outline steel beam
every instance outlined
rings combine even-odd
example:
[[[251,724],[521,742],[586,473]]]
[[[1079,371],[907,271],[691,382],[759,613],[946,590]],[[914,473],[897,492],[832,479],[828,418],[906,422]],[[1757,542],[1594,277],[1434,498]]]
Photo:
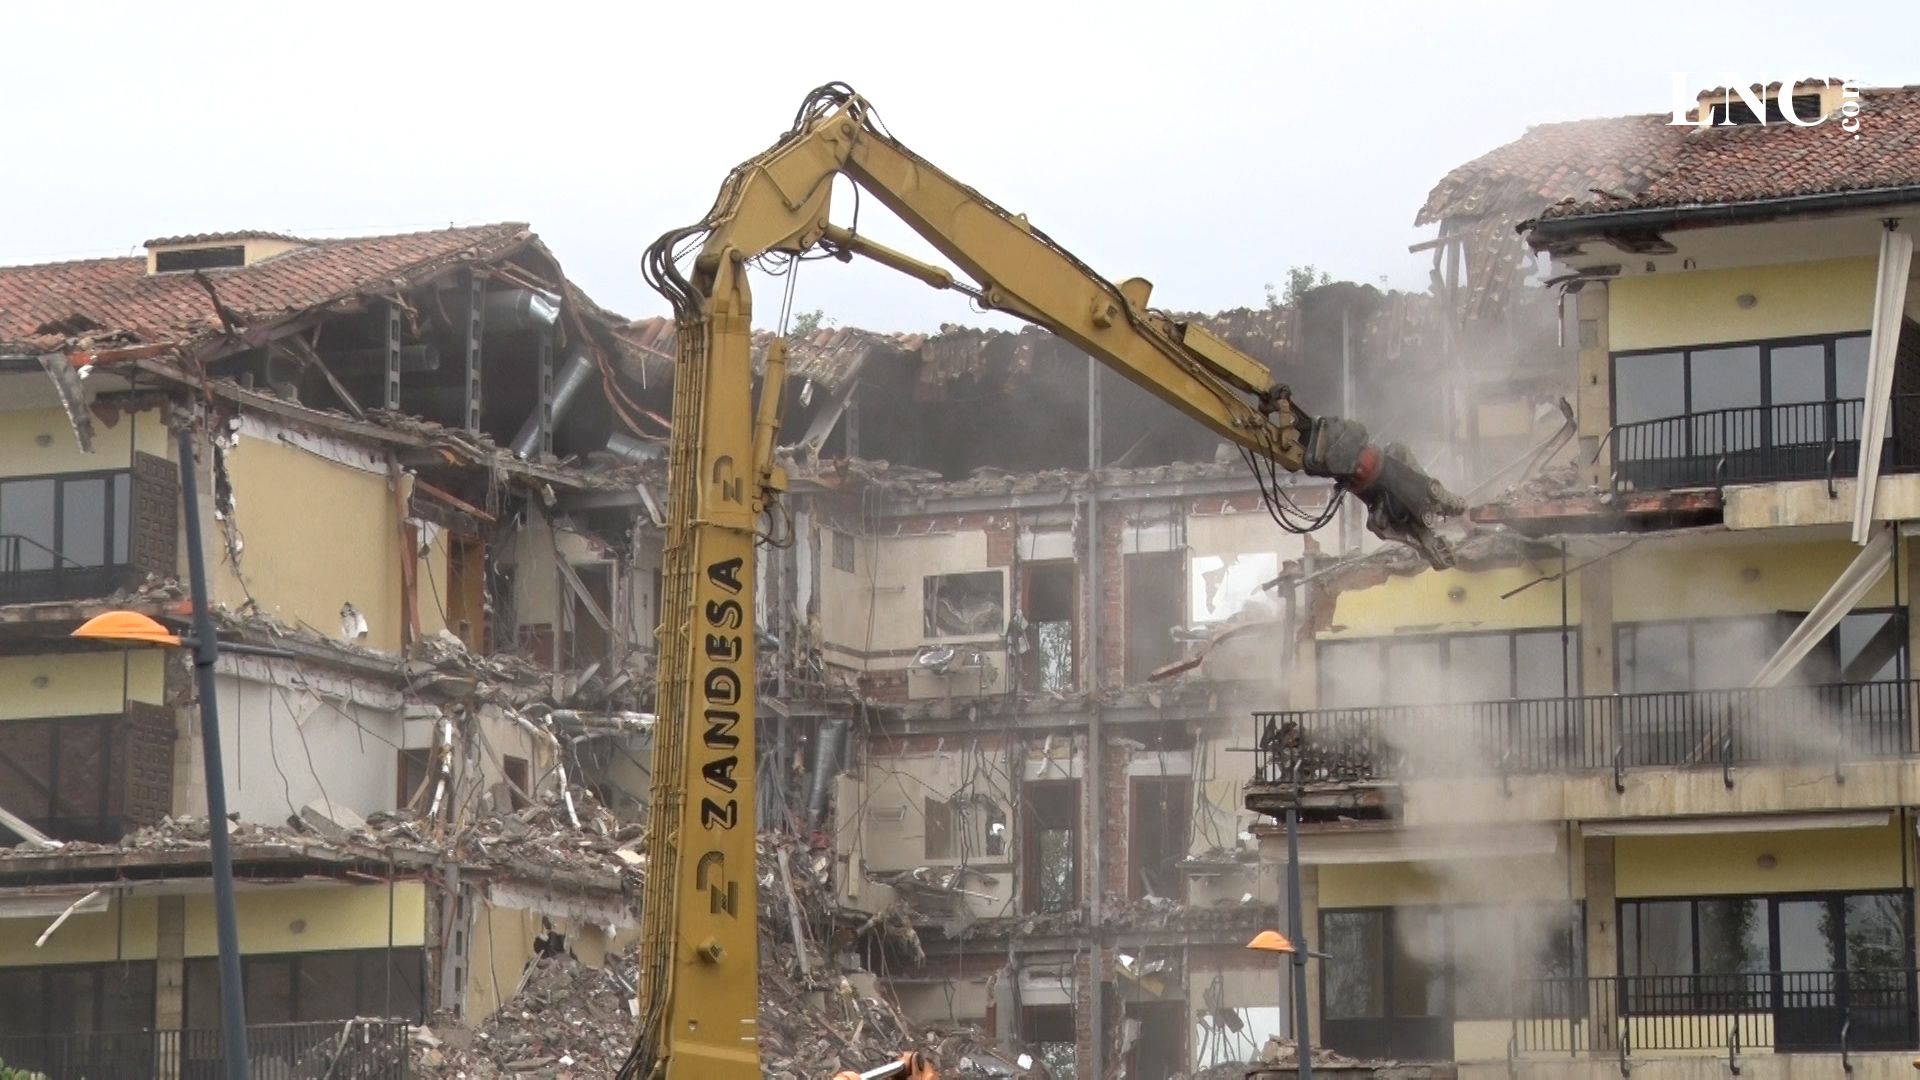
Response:
[[[385,374],[383,404],[388,411],[400,411],[402,333],[403,325],[401,304],[396,300],[387,302],[385,350]]]
[[[484,324],[484,277],[476,272],[469,275],[465,361],[465,409],[464,428],[470,432],[478,432],[480,428],[482,400],[481,353]]]

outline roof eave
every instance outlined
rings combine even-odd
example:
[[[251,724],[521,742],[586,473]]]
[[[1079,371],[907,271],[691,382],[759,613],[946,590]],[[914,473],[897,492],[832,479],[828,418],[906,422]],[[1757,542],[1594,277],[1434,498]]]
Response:
[[[1897,186],[1725,202],[1635,208],[1526,220],[1516,227],[1536,249],[1570,241],[1601,238],[1612,232],[1754,223],[1789,216],[1819,215],[1920,204],[1920,185]]]

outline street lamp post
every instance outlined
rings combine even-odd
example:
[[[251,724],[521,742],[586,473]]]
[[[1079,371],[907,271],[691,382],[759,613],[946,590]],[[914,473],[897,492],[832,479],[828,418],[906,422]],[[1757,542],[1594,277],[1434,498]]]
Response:
[[[220,976],[222,1046],[227,1080],[247,1080],[250,1068],[237,931],[237,917],[214,670],[221,648],[212,622],[195,471],[195,444],[191,428],[183,427],[177,437],[192,609],[192,636],[177,636],[146,615],[128,611],[111,611],[92,618],[72,633],[75,638],[152,646],[188,647],[192,652],[199,701]],[[288,650],[230,642],[226,651],[255,655],[293,657]]]

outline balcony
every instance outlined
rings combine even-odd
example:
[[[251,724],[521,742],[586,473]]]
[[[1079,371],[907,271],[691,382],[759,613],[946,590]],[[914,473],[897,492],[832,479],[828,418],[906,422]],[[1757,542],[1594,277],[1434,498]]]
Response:
[[[221,1053],[221,1032],[214,1029],[19,1036],[0,1036],[0,1061],[11,1067],[44,1074],[50,1080],[108,1077],[164,1077],[173,1080],[210,1080],[227,1075]],[[322,1076],[358,1080],[398,1080],[407,1076],[408,1022],[356,1020],[343,1022],[249,1025],[250,1075],[260,1080],[281,1080]]]
[[[136,485],[132,472],[122,471],[0,479],[0,604],[86,599],[105,595],[139,580],[133,530]]]
[[[1913,729],[1914,679],[1876,682],[1568,697],[1465,703],[1255,713],[1256,765],[1253,786],[1284,787],[1293,783],[1350,783],[1492,775],[1509,776],[1642,767],[1732,767],[1771,764],[1824,764],[1903,757],[1916,752]]]
[[[1596,1054],[1626,1059],[1643,1052],[1716,1050],[1737,1055],[1748,1051],[1833,1052],[1910,1050],[1920,1047],[1920,1026],[1916,1020],[1916,973],[1912,970],[1806,971],[1539,979],[1521,986],[1526,1016],[1513,1021],[1513,1045],[1519,1054]]]
[[[1859,398],[1723,409],[1617,425],[1611,434],[1615,491],[1648,491],[1815,479],[1834,481],[1854,476],[1858,470],[1864,400]],[[1920,471],[1920,427],[1907,419],[1920,420],[1920,395],[1895,395],[1889,436],[1882,451],[1881,470],[1886,473]]]
[[[132,827],[157,821],[171,809],[175,728],[170,708],[132,701],[123,714],[13,719],[0,725],[0,804],[56,839],[114,843]],[[0,828],[0,839],[11,835]]]

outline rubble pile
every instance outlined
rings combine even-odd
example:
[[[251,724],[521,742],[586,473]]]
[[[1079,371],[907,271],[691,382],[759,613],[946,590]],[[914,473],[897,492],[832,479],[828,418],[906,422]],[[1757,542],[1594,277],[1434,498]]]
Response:
[[[609,958],[604,968],[596,970],[569,955],[536,956],[528,966],[514,995],[476,1030],[464,1033],[447,1019],[416,1030],[412,1073],[422,1077],[473,1080],[534,1075],[558,1079],[612,1076],[624,1061],[634,1034],[631,1007],[633,957]]]

